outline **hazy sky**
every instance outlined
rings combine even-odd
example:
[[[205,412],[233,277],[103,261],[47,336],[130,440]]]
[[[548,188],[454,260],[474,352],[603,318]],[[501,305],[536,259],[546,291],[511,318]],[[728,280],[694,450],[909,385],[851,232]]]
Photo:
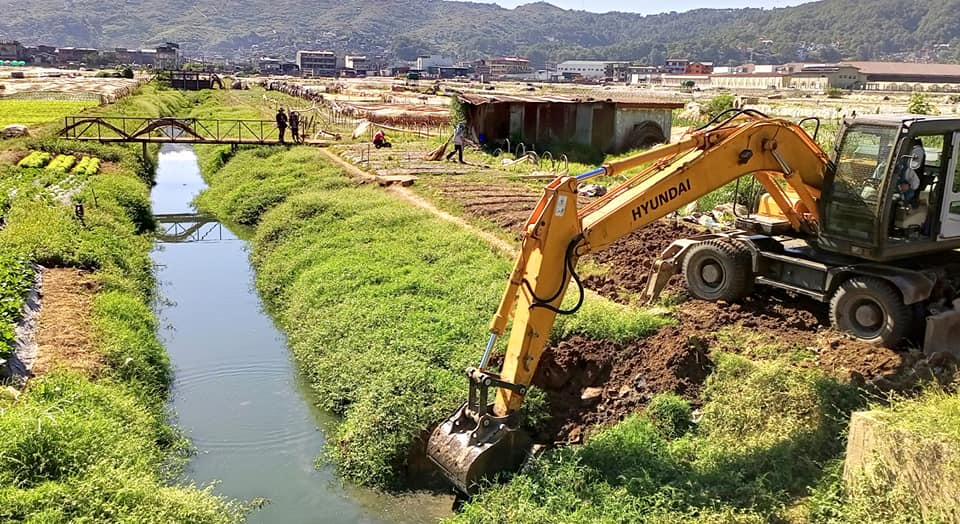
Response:
[[[673,0],[668,2],[645,0],[546,0],[550,3],[565,9],[586,10],[596,12],[621,11],[651,14],[673,11],[681,12],[701,8],[779,7],[797,5],[810,0],[716,0],[712,1],[704,0]],[[512,8],[522,4],[531,3],[532,0],[478,0],[498,4],[504,7]]]

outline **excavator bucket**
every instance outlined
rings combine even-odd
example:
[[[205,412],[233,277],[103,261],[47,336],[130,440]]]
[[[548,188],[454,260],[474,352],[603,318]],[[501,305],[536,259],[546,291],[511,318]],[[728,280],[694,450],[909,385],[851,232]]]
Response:
[[[492,403],[487,403],[489,387],[494,384],[502,384],[494,375],[471,368],[467,373],[471,379],[469,400],[447,418],[433,431],[427,444],[427,455],[437,465],[448,480],[464,494],[471,495],[486,481],[493,481],[498,474],[517,471],[528,456],[532,440],[519,427],[519,413],[503,417],[495,416]]]
[[[483,430],[468,413],[464,413],[468,408],[466,403],[434,430],[428,443],[428,456],[437,465],[448,480],[459,490],[465,494],[473,494],[484,481],[493,481],[498,473],[517,471],[527,456],[531,440],[522,430],[505,427],[496,429],[482,441],[478,429]]]

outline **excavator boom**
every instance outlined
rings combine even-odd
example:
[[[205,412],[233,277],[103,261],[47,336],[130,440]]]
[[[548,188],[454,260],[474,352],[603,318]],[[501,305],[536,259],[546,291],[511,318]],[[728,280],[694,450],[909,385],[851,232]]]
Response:
[[[557,315],[575,312],[583,301],[583,289],[575,269],[579,257],[602,250],[620,238],[655,221],[742,176],[752,174],[773,198],[780,212],[797,232],[816,230],[818,221],[817,204],[829,158],[796,123],[743,112],[721,123],[691,133],[676,143],[664,145],[575,177],[558,177],[548,185],[524,228],[521,250],[490,326],[490,337],[478,368],[467,369],[470,386],[469,400],[435,429],[428,443],[428,454],[458,488],[468,494],[483,480],[501,471],[515,469],[523,459],[523,447],[529,442],[519,429],[518,412],[548,340]],[[636,168],[643,169],[603,197],[578,210],[577,185],[592,177],[620,175]],[[504,362],[499,374],[488,369],[490,354],[498,337],[504,336],[512,318]],[[565,312],[561,307],[570,279],[575,281],[581,298],[575,306]]]

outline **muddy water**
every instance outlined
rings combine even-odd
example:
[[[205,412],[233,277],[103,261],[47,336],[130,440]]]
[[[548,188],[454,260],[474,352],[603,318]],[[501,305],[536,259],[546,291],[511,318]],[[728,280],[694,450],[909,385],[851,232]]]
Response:
[[[159,306],[163,339],[175,370],[171,404],[178,424],[198,450],[186,473],[188,480],[204,485],[215,483],[215,492],[243,500],[266,499],[268,503],[250,515],[250,521],[275,523],[436,522],[450,507],[450,498],[422,494],[398,497],[343,485],[329,467],[315,468],[315,459],[322,454],[325,433],[336,423],[332,418],[312,408],[309,393],[298,377],[283,338],[264,311],[254,288],[245,243],[224,226],[213,223],[199,228],[197,235],[187,235],[193,242],[160,244],[154,253],[162,299]],[[191,213],[191,199],[204,187],[194,153],[187,146],[164,146],[160,154],[156,185],[152,193],[154,213]]]

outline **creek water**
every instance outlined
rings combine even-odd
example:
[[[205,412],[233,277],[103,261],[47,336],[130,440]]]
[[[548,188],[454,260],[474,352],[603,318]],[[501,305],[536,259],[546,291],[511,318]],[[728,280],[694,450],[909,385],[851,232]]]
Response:
[[[342,484],[329,466],[315,467],[315,459],[323,453],[324,434],[337,424],[333,417],[317,410],[291,359],[283,337],[264,310],[254,286],[246,242],[225,226],[207,222],[190,234],[176,235],[181,243],[159,243],[152,255],[157,267],[161,298],[157,306],[162,325],[161,336],[174,367],[171,401],[176,423],[198,451],[187,466],[186,480],[202,485],[215,484],[215,493],[242,500],[266,499],[267,503],[249,515],[249,522],[292,523],[322,522],[326,523],[385,522],[410,523],[435,522],[449,513],[450,498],[426,494],[392,495]],[[154,214],[193,213],[192,199],[205,187],[194,152],[189,146],[172,145],[161,148],[152,202]],[[179,226],[179,231],[189,230],[189,220]]]

